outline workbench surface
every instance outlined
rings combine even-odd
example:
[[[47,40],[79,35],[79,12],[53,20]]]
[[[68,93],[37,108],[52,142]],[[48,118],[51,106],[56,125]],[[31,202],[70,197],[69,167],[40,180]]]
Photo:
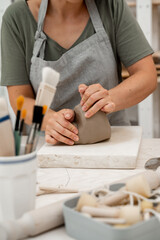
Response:
[[[136,169],[132,170],[124,169],[126,170],[98,169],[70,169],[60,168],[38,169],[37,180],[38,184],[46,184],[47,182],[57,184],[61,184],[68,187],[76,188],[80,191],[85,191],[99,187],[105,184],[109,184],[116,181],[133,175],[144,171],[144,166],[147,161],[151,158],[160,157],[160,139],[142,139],[139,155],[138,156]],[[73,239],[69,237],[65,231],[64,227],[60,227],[50,231],[33,238],[26,238],[29,240],[54,240],[52,239],[61,240],[69,240]],[[36,202],[36,208],[38,208],[49,204],[76,195],[72,194],[51,194],[49,195],[44,195],[37,197]]]

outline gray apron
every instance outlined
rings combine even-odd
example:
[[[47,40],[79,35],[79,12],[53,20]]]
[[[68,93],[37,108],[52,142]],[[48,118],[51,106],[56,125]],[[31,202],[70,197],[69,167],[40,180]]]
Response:
[[[80,101],[80,95],[78,91],[78,86],[83,83],[87,85],[98,83],[102,85],[105,89],[109,89],[113,88],[118,85],[119,81],[118,80],[117,67],[114,55],[109,38],[104,28],[97,8],[94,0],[86,0],[86,5],[95,30],[95,34],[94,34],[87,39],[70,49],[65,53],[56,61],[44,61],[45,49],[47,38],[43,31],[43,25],[47,10],[48,4],[48,0],[42,0],[41,5],[39,11],[38,21],[38,25],[37,30],[35,36],[35,42],[33,51],[33,55],[31,60],[30,81],[36,94],[40,83],[42,79],[42,67],[48,66],[54,69],[60,73],[60,79],[55,96],[54,100],[51,105],[51,109],[57,111],[66,108],[73,109]],[[124,110],[118,112],[109,114],[107,115],[111,125],[129,125],[129,121]]]

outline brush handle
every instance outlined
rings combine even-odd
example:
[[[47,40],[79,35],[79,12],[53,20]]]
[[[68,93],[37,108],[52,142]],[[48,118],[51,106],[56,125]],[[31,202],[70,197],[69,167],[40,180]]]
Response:
[[[19,155],[20,150],[21,136],[19,135],[19,131],[14,131],[15,147],[15,151],[17,156]]]
[[[38,131],[41,131],[42,124],[44,116],[43,114],[41,120],[41,121],[38,128]]]
[[[29,144],[26,144],[25,150],[25,154],[28,154],[32,152],[33,144],[31,143],[27,143]]]
[[[25,150],[25,154],[31,153],[33,150],[33,146],[36,136],[38,125],[39,124],[33,124],[31,127],[30,132],[28,136],[26,145]]]
[[[19,131],[20,137],[22,135],[24,123],[24,119],[23,118],[20,125],[20,129]]]
[[[20,115],[21,111],[20,113],[20,110],[18,110],[17,113],[15,127],[15,131],[18,131],[19,127]]]

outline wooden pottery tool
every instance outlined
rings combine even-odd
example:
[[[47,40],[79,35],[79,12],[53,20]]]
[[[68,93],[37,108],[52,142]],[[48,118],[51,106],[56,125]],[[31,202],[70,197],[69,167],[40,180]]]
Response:
[[[50,186],[40,185],[38,190],[36,194],[37,196],[49,194],[58,193],[78,193],[78,190],[77,189],[69,188],[64,186],[60,186],[54,187]]]

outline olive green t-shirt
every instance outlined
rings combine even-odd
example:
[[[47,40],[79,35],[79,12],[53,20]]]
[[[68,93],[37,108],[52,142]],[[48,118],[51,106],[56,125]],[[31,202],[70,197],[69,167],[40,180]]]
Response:
[[[1,33],[1,42],[2,66],[1,85],[16,85],[29,84],[30,67],[34,41],[34,37],[37,27],[37,23],[29,9],[25,0],[22,0],[9,6],[3,17]],[[105,29],[109,37],[117,64],[119,79],[121,82],[121,62],[127,67],[133,64],[144,57],[153,53],[152,49],[146,40],[140,28],[125,1],[126,0],[95,0],[101,18]],[[45,60],[50,61],[58,60],[67,50],[62,47],[47,35],[47,42],[45,52]],[[90,19],[81,35],[71,48],[93,35],[95,31]]]

